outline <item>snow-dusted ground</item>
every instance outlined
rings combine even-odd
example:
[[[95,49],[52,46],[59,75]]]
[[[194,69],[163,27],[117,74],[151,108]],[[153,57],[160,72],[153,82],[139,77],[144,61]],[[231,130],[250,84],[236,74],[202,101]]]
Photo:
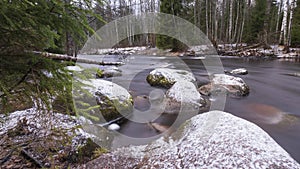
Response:
[[[9,130],[13,129],[17,126],[19,122],[24,120],[26,123],[25,127],[27,127],[28,131],[33,133],[37,136],[44,136],[48,135],[56,130],[68,132],[66,133],[70,136],[76,135],[72,139],[73,146],[75,146],[84,139],[95,137],[85,132],[80,128],[77,127],[83,123],[86,119],[82,117],[78,118],[68,115],[63,115],[63,114],[48,112],[50,113],[41,113],[44,111],[39,111],[35,108],[31,108],[23,111],[18,111],[11,113],[7,116],[1,114],[0,117],[1,120],[0,125],[0,135],[6,134]],[[75,133],[74,134],[73,129],[75,129]]]

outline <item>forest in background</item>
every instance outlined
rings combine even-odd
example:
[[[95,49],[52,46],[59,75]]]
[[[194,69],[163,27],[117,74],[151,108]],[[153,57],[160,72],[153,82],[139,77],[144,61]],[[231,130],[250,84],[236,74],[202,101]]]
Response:
[[[220,44],[260,44],[265,47],[276,44],[288,46],[299,47],[300,41],[300,1],[294,0],[96,0],[84,0],[80,1],[74,0],[65,0],[43,1],[37,0],[17,1],[4,0],[0,2],[1,13],[0,14],[0,53],[16,53],[27,50],[46,51],[54,53],[62,53],[75,56],[90,35],[107,23],[121,17],[133,14],[137,15],[144,12],[160,12],[172,14],[183,18],[193,23],[203,31],[216,46]],[[137,46],[147,46],[163,48],[169,48],[165,45],[170,43],[165,38],[155,35],[139,35],[133,36],[135,29],[129,22],[127,28],[128,38],[116,45],[116,47]]]
[[[94,11],[101,15],[108,22],[123,16],[131,14],[138,14],[144,12],[160,12],[172,14],[183,18],[193,23],[203,31],[215,45],[222,44],[239,44],[243,43],[252,44],[260,44],[266,48],[270,45],[278,44],[288,46],[298,47],[300,43],[300,1],[294,0],[148,0],[114,0],[97,7]],[[128,39],[119,45],[123,47],[125,46],[148,45],[154,46],[156,44],[162,48],[169,47],[159,44],[168,44],[164,38],[159,38],[158,42],[155,35],[130,36],[134,33],[134,28],[128,25]],[[100,28],[102,24],[97,24],[95,28]]]

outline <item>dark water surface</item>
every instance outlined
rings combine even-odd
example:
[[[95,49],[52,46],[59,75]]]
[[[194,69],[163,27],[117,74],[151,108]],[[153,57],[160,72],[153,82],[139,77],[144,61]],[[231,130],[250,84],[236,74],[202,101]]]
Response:
[[[247,97],[237,98],[227,97],[225,111],[250,121],[258,125],[269,134],[296,160],[300,163],[300,77],[291,76],[290,74],[296,73],[300,73],[300,62],[290,61],[267,60],[232,58],[222,58],[222,62],[225,70],[230,70],[238,68],[245,68],[249,71],[249,75],[239,76],[250,86],[250,93]],[[149,96],[149,93],[157,88],[152,87],[146,82],[146,78],[149,72],[155,68],[160,67],[164,67],[191,70],[197,78],[199,86],[209,82],[207,72],[200,59],[188,58],[182,60],[162,57],[129,56],[127,64],[119,68],[123,70],[123,76],[111,80],[123,86],[126,84],[133,95],[136,99],[136,109],[143,111],[149,110],[149,102],[142,96]],[[121,133],[130,137],[139,138],[147,138],[159,134],[146,124],[137,123],[128,121],[121,126]],[[165,125],[170,125],[177,116],[164,116],[155,121]],[[121,140],[116,143],[119,146],[129,144]],[[147,139],[136,144],[143,144],[149,142]]]

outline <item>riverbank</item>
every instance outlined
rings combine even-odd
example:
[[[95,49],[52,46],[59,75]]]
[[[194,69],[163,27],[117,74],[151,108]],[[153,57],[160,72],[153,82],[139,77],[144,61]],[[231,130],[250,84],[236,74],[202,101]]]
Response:
[[[205,45],[199,46],[195,46],[188,50],[184,52],[173,52],[169,49],[163,50],[156,48],[151,48],[143,46],[139,47],[131,47],[111,49],[100,49],[92,52],[94,54],[105,55],[130,55],[135,54],[139,55],[158,56],[167,56],[188,57],[196,57],[203,56],[207,54],[211,54],[216,53],[221,56],[245,57],[269,58],[286,59],[300,59],[300,48],[290,48],[290,52],[286,52],[284,46],[276,45],[270,46],[270,49],[265,49],[259,46],[251,46],[243,45],[238,48],[233,43],[232,45],[228,44],[218,45],[218,49],[212,51],[212,48]]]

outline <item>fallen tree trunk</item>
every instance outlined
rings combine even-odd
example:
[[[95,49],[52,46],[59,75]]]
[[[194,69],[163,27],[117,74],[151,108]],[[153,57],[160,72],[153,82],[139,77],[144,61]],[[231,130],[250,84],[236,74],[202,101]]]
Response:
[[[77,62],[85,63],[90,64],[107,65],[122,65],[125,63],[123,62],[109,62],[99,61],[91,60],[80,58],[75,57],[66,55],[58,54],[49,53],[45,52],[36,52],[36,51],[32,53],[39,55],[40,55],[44,57],[56,60],[70,61]]]

